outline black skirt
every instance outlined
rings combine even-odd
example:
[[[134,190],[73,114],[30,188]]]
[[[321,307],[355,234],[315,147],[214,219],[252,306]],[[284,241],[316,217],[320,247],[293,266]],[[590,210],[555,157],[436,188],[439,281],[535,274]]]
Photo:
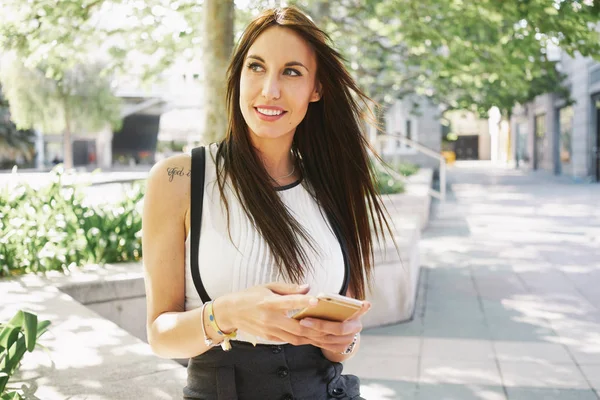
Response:
[[[197,400],[328,400],[336,399],[351,400],[361,400],[359,378],[353,375],[342,375],[342,364],[333,362],[325,358],[320,349],[310,345],[299,346],[287,345],[253,345],[245,342],[231,341],[232,349],[226,353],[219,347],[213,348],[203,354],[190,359],[187,370],[187,385],[184,389],[184,399]]]

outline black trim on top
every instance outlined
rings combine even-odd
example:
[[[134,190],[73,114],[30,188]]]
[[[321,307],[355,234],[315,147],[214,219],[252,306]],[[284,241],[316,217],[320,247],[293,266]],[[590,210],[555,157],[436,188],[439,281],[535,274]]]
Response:
[[[201,300],[205,303],[211,300],[207,293],[200,276],[200,271],[198,263],[201,226],[203,206],[205,176],[206,156],[205,146],[203,146],[192,149],[191,166],[191,189],[190,210],[191,232],[191,245],[190,264],[193,281]]]
[[[303,178],[301,178],[296,181],[289,184],[282,186],[278,186],[273,188],[277,191],[282,191],[287,190],[293,188],[297,186],[302,182]]]
[[[341,295],[346,295],[349,286],[350,276],[350,262],[348,252],[348,248],[346,242],[342,238],[338,223],[336,221],[334,217],[328,214],[327,218],[335,235],[339,242],[341,247],[345,270],[343,283],[339,293]]]

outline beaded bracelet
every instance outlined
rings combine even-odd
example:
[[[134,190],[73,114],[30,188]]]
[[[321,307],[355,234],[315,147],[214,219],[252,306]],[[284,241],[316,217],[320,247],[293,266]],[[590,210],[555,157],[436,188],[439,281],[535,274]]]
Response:
[[[224,337],[223,343],[221,341],[221,346],[224,351],[228,351],[232,348],[230,343],[230,339],[234,339],[237,335],[237,330],[227,334],[223,332],[218,326],[216,322],[213,310],[213,301],[209,301],[206,305],[208,311],[209,317],[209,323],[212,328],[220,335]]]
[[[203,331],[205,345],[208,347],[214,347],[219,345],[218,343],[214,343],[212,339],[207,335],[206,330],[204,323],[204,313],[207,303],[204,303],[201,308],[201,318],[202,333]]]

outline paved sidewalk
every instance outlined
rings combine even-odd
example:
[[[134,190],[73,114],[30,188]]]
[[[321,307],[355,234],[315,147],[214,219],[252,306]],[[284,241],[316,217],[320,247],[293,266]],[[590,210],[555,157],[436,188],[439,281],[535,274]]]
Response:
[[[346,365],[346,372],[359,375],[363,383],[363,396],[369,400],[391,399],[464,400],[474,399],[547,400],[559,399],[600,400],[600,184],[577,184],[542,173],[528,173],[492,166],[488,163],[459,163],[449,171],[450,194],[447,203],[434,202],[430,224],[421,240],[422,268],[416,315],[412,322],[364,331],[362,351]]]

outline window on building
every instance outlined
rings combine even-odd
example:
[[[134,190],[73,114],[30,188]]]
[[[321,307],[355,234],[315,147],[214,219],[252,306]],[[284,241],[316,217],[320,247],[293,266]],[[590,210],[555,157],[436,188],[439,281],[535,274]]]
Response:
[[[545,156],[544,148],[545,146],[546,129],[545,122],[546,114],[540,114],[535,117],[535,151],[534,168],[539,168],[544,164]]]
[[[516,145],[517,157],[520,162],[524,162],[526,163],[530,162],[530,154],[528,148],[528,140],[527,123],[519,123],[516,128],[517,128],[517,132],[516,138],[517,142]]]
[[[559,124],[560,128],[559,143],[559,156],[562,167],[570,165],[572,154],[572,141],[573,119],[574,111],[572,106],[568,106],[560,109],[559,112]]]
[[[412,116],[407,118],[405,117],[401,119],[403,119],[402,128],[400,134],[406,138],[417,142],[416,135],[416,128],[415,130],[416,123],[416,119]],[[397,143],[397,153],[403,154],[411,154],[415,152],[413,148],[405,142],[398,140]]]

